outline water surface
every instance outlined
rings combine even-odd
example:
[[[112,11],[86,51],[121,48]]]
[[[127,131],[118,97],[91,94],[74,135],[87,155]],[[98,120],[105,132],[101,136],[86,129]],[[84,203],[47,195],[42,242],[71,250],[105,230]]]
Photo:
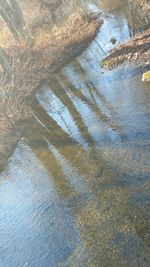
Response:
[[[104,71],[100,66],[100,62],[109,52],[114,47],[109,40],[114,36],[119,44],[135,33],[130,22],[131,15],[129,9],[122,5],[122,1],[113,1],[110,6],[110,1],[88,1],[88,8],[102,10],[108,13],[104,23],[97,37],[84,52],[81,56],[76,58],[59,72],[54,74],[49,81],[42,85],[33,101],[32,108],[33,118],[21,127],[23,137],[18,144],[5,170],[0,177],[0,266],[7,267],[27,266],[36,267],[76,267],[80,266],[93,267],[150,267],[150,188],[149,177],[150,171],[149,156],[150,118],[149,105],[150,93],[149,86],[141,82],[141,74],[137,66],[128,67],[124,65],[112,71]]]

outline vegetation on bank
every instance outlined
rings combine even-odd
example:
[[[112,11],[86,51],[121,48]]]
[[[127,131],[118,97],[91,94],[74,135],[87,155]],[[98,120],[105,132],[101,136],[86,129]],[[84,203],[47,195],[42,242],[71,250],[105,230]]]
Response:
[[[61,26],[56,24],[52,25],[51,16],[44,17],[39,10],[37,16],[39,15],[38,21],[34,19],[27,21],[27,15],[25,15],[26,21],[32,30],[32,32],[27,31],[27,36],[31,38],[25,38],[25,33],[20,32],[20,28],[18,31],[18,36],[12,36],[13,30],[10,32],[7,23],[2,22],[4,27],[0,32],[4,38],[1,43],[0,54],[2,69],[0,83],[1,88],[0,103],[0,156],[4,159],[8,157],[11,152],[13,146],[20,137],[19,131],[15,130],[13,134],[13,140],[11,140],[11,134],[14,128],[16,129],[20,122],[32,116],[32,112],[30,108],[31,97],[43,81],[49,79],[51,73],[59,69],[64,64],[74,56],[80,53],[96,35],[102,23],[102,21],[93,15],[75,9],[71,14],[62,21]],[[25,14],[30,7],[29,3],[25,8],[24,12]],[[22,13],[20,20],[24,17]],[[1,164],[3,165],[2,159],[1,160]],[[24,28],[27,30],[28,27]]]
[[[140,11],[141,16],[150,16],[150,1],[148,0],[128,0],[129,2],[129,4],[131,4],[133,9],[135,9],[139,11]]]
[[[144,82],[150,82],[150,71],[143,73],[142,80]]]
[[[139,60],[146,63],[150,57],[150,31],[149,29],[143,32],[144,33],[139,34],[132,38],[128,41],[116,47],[109,56],[104,59],[101,64],[103,66],[102,67],[111,69],[117,66],[122,63],[126,60],[131,61],[135,60]]]
[[[116,46],[110,54],[101,62],[101,66],[104,68],[112,69],[125,61],[129,61],[129,62],[133,61],[137,61],[141,64],[142,64],[146,63],[150,65],[150,29],[148,29],[143,32],[137,34],[126,42],[120,45]],[[150,1],[148,0],[139,0],[137,1],[133,0],[129,0],[129,2],[134,10],[138,10],[142,20],[143,16],[150,16]]]

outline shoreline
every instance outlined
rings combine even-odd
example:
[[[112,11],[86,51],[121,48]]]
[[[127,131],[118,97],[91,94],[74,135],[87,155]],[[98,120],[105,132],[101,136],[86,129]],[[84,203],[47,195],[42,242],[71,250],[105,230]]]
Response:
[[[128,40],[122,44],[116,46],[106,58],[101,62],[101,66],[104,68],[108,69],[112,69],[116,67],[126,61],[130,63],[134,62],[138,65],[144,66],[146,62],[150,65],[150,30],[148,26],[148,29],[143,30],[142,33],[139,33],[132,37]],[[148,0],[128,0],[129,5],[130,5],[133,12],[138,12],[138,16],[139,14],[142,21],[144,19],[142,18],[148,19],[148,20],[150,24],[150,1]]]
[[[11,55],[16,54],[13,57],[13,82],[11,85],[11,79],[8,83],[1,84],[1,90],[5,90],[10,96],[10,106],[9,103],[9,99],[2,99],[2,112],[0,112],[0,125],[1,129],[0,138],[0,172],[4,170],[4,166],[13,152],[16,145],[22,136],[20,129],[21,122],[25,121],[32,116],[30,110],[31,100],[35,93],[43,82],[53,73],[57,71],[77,55],[81,54],[84,50],[96,36],[102,24],[101,19],[92,19],[89,21],[85,21],[78,17],[75,14],[67,20],[57,33],[58,29],[54,29],[50,35],[46,31],[40,40],[36,40],[36,45],[30,48],[24,49],[17,47],[6,50]],[[46,46],[42,42],[45,44],[45,37],[46,39]]]
[[[119,65],[126,61],[130,63],[133,62],[137,63],[139,65],[144,65],[145,63],[150,64],[150,29],[149,29],[145,31],[139,34],[138,34],[124,43],[120,45],[119,45],[115,48],[113,50],[102,62],[101,65],[103,68],[110,69],[110,70],[117,67]]]

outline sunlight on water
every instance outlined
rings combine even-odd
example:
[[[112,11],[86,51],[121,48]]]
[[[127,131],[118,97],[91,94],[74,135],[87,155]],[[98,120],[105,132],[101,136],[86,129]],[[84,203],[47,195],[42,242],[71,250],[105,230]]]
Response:
[[[132,29],[126,8],[121,5],[122,1],[91,1],[86,1],[89,9],[96,9],[107,13],[105,21],[96,38],[82,54],[73,60],[43,84],[33,100],[32,107],[32,116],[21,128],[23,137],[18,144],[4,171],[0,177],[0,267],[26,267],[119,267],[150,267],[149,241],[150,201],[149,189],[150,160],[149,151],[149,122],[150,118],[149,105],[150,90],[141,80],[139,69],[135,66],[128,67],[124,65],[112,71],[105,71],[100,67],[100,62],[113,47],[110,38],[115,37],[117,43],[121,43],[132,35]]]

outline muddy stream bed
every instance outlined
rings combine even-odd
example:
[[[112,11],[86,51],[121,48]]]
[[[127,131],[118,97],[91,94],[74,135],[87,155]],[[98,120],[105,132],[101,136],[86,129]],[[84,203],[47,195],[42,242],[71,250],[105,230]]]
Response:
[[[137,65],[124,65],[110,71],[104,71],[100,66],[100,62],[109,52],[113,46],[109,39],[115,37],[118,43],[125,41],[136,32],[146,27],[148,22],[133,22],[131,11],[125,6],[120,5],[120,1],[104,1],[89,1],[89,7],[94,10],[101,9],[109,13],[97,37],[81,55],[73,60],[60,71],[54,74],[49,82],[44,82],[33,101],[33,118],[20,127],[23,137],[18,144],[6,167],[4,172],[0,174],[0,267],[7,267],[97,267],[150,267],[150,159],[149,155],[150,135],[150,89],[148,84],[141,83],[141,74]]]

